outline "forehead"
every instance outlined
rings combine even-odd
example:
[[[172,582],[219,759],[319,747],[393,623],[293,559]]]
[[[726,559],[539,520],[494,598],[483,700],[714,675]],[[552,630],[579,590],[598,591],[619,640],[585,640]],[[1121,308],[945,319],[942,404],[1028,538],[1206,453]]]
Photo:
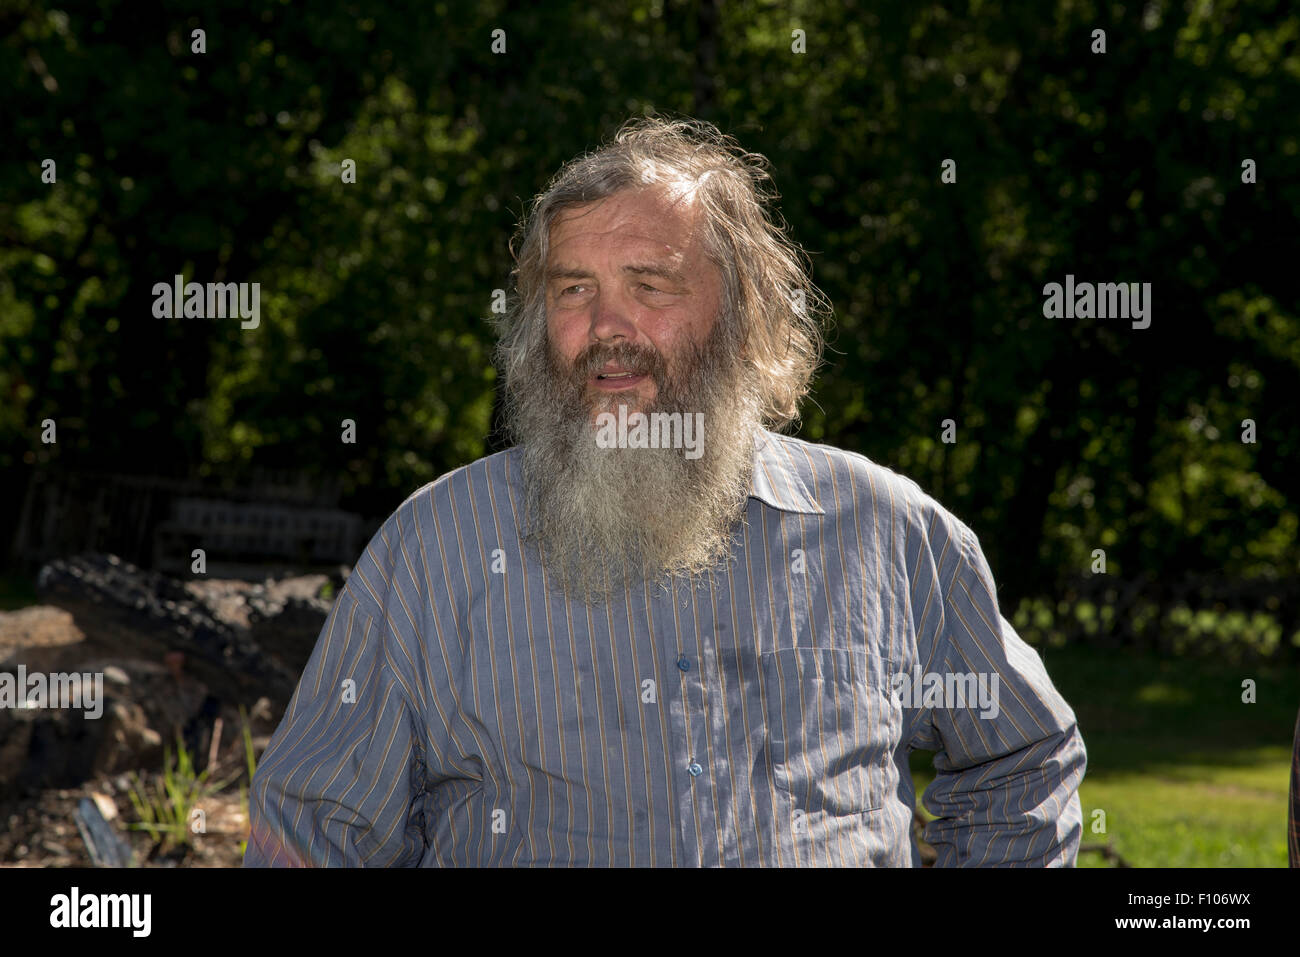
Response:
[[[601,200],[561,212],[551,226],[548,260],[583,252],[608,254],[614,252],[635,252],[665,258],[692,259],[701,254],[698,225],[699,215],[698,203],[691,197],[673,193],[660,188],[620,192]]]

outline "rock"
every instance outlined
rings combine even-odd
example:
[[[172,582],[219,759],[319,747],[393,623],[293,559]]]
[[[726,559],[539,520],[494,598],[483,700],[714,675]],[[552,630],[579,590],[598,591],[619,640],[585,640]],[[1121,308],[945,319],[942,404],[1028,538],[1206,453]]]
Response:
[[[132,853],[129,843],[119,834],[114,826],[100,812],[96,803],[86,798],[81,798],[75,815],[78,829],[95,866],[100,867],[127,867],[131,865]]]
[[[135,701],[105,693],[101,718],[89,718],[81,710],[53,708],[0,709],[0,795],[50,788],[75,787],[92,778],[159,763],[162,757],[162,737],[150,724],[142,707]]]
[[[256,702],[248,711],[253,739],[264,748],[318,640],[339,586],[338,576],[308,575],[259,582],[207,579],[184,581],[141,569],[110,555],[91,553],[48,562],[39,572],[37,587],[47,604],[0,614],[0,669],[101,675],[101,718],[89,720],[81,709],[0,709],[0,800],[61,787],[78,788],[97,778],[96,812],[107,821],[117,813],[113,797],[129,792],[128,770],[161,768],[164,747],[173,749],[179,733],[201,771],[209,755],[214,723],[220,718],[229,732],[224,743],[242,753],[236,705]],[[39,855],[39,840],[14,834]]]
[[[40,569],[37,588],[52,601],[90,602],[111,608],[124,617],[131,630],[153,635],[166,650],[181,652],[245,683],[257,683],[286,701],[293,690],[329,612],[332,601],[318,597],[330,578],[325,575],[308,575],[263,583],[210,579],[182,581],[138,568],[112,555],[89,553],[71,558],[53,560]],[[216,692],[223,700],[231,697],[229,690]]]
[[[6,782],[15,782],[22,776],[29,752],[33,722],[17,720],[6,711],[0,711],[0,793],[4,793]]]
[[[139,627],[185,637],[196,651],[221,662],[235,656],[237,664],[257,665],[254,650],[241,646],[235,629],[214,617],[207,609],[187,601],[187,593],[182,583],[163,575],[140,569],[114,556],[91,553],[66,559],[55,559],[41,568],[37,581],[38,589],[47,596],[85,599],[135,613],[135,624]]]
[[[41,667],[32,660],[34,650],[53,650],[75,645],[84,641],[85,635],[77,626],[71,614],[65,610],[47,605],[35,605],[15,611],[0,611],[0,668],[10,668],[21,661],[30,668]]]
[[[94,757],[89,776],[108,775],[124,770],[150,766],[158,760],[162,752],[162,738],[159,732],[150,727],[142,707],[135,702],[118,700],[112,703],[105,715],[108,726]]]

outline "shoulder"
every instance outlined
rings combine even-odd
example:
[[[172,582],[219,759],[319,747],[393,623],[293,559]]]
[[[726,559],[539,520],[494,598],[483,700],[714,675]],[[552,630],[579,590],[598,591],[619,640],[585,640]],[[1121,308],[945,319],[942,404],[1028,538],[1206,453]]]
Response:
[[[832,480],[839,482],[852,481],[855,487],[876,488],[879,494],[890,495],[907,502],[934,502],[914,480],[872,460],[862,454],[826,444],[817,443],[777,433],[767,433],[768,437],[773,440],[783,456],[805,481],[823,485]]]
[[[909,538],[920,538],[931,544],[948,542],[962,554],[975,545],[975,537],[970,528],[911,478],[854,451],[775,433],[766,433],[774,442],[776,453],[803,482],[826,513],[852,511],[860,516],[871,515],[877,523],[889,522],[905,527]]]
[[[449,548],[469,549],[471,537],[492,534],[496,515],[510,508],[510,492],[516,449],[512,448],[479,459],[449,471],[411,492],[379,526],[359,557],[352,574],[360,579],[359,601],[374,608],[385,604],[384,596],[398,583],[419,589],[428,569],[446,562]]]
[[[382,528],[390,528],[396,534],[408,534],[412,529],[428,527],[430,522],[440,525],[445,520],[461,517],[502,493],[507,493],[514,482],[517,448],[511,448],[485,456],[447,472],[410,493],[388,518]]]

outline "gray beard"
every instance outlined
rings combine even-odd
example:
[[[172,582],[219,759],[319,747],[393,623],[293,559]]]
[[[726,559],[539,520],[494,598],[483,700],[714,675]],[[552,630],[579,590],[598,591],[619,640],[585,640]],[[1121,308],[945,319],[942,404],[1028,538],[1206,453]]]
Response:
[[[759,396],[722,319],[706,342],[681,356],[681,370],[667,370],[660,354],[624,343],[591,346],[569,367],[548,343],[530,351],[506,383],[505,424],[522,451],[525,509],[525,538],[563,593],[594,605],[636,585],[666,585],[676,575],[695,579],[729,555],[732,536],[743,513],[752,475],[755,435],[762,425]],[[687,459],[682,448],[601,448],[597,442],[596,412],[617,412],[621,403],[631,412],[704,413],[699,458]],[[658,392],[648,408],[636,406],[626,393],[597,393],[593,398],[587,384],[591,375],[610,361],[653,376]]]

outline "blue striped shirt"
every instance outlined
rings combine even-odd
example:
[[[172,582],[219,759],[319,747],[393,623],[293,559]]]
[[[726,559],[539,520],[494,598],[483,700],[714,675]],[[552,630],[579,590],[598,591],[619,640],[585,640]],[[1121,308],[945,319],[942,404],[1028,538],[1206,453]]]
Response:
[[[247,866],[918,866],[909,750],[934,750],[936,776],[923,798],[935,819],[924,828],[942,866],[1070,866],[1083,830],[1078,788],[1087,758],[1073,712],[1053,686],[1038,656],[1000,615],[990,572],[974,534],[911,481],[854,453],[763,431],[757,438],[752,488],[732,541],[732,558],[703,579],[628,589],[603,606],[567,601],[547,587],[542,566],[522,541],[520,449],[511,448],[452,471],[412,494],[376,532],[335,603],[303,676],[253,778]],[[928,676],[972,675],[998,693],[996,709],[942,695]]]

